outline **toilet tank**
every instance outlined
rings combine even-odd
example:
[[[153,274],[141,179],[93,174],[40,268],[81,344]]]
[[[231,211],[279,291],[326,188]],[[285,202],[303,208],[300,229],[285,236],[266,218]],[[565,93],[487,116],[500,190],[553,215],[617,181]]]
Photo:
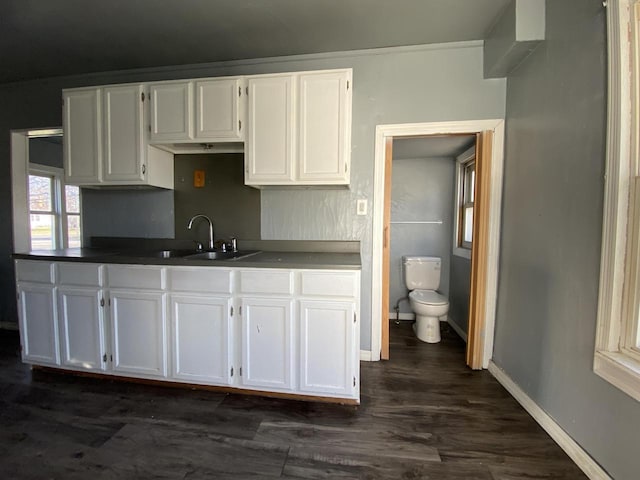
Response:
[[[425,290],[437,290],[440,284],[441,260],[439,257],[418,256],[402,256],[403,263],[404,279],[406,287],[410,290],[420,289]]]

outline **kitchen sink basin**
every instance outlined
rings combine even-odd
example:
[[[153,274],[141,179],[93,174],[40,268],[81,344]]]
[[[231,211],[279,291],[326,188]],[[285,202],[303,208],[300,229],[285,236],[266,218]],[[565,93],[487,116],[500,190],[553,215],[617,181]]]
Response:
[[[195,254],[194,253],[194,250],[181,250],[172,249],[168,250],[163,250],[152,252],[148,255],[157,258],[180,258]]]
[[[259,251],[241,251],[231,252],[213,251],[205,252],[194,254],[189,255],[185,257],[186,259],[199,260],[236,260],[260,253]]]

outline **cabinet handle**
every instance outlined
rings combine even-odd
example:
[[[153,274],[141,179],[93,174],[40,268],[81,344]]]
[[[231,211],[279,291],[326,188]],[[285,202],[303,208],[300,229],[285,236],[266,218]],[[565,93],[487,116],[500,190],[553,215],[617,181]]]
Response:
[[[234,373],[234,369],[235,368],[231,367],[230,372],[230,376],[233,377]]]
[[[240,306],[239,309],[239,315],[242,316],[242,306]]]
[[[146,165],[143,164],[142,167],[142,174],[145,174],[146,172]]]
[[[104,298],[101,298],[100,302],[100,306],[103,307],[105,306],[105,303]],[[106,362],[106,359],[105,360]]]
[[[356,378],[354,375],[353,380],[353,385],[355,388],[356,384]]]
[[[107,354],[105,353],[102,358],[103,362],[105,362],[106,364],[107,360]]]
[[[233,317],[234,312],[234,308],[232,305],[230,308],[230,316]]]

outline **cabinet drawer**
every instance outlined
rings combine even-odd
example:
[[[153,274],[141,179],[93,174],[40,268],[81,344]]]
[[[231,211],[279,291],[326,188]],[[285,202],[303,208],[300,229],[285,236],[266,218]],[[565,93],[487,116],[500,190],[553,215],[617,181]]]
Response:
[[[240,293],[271,294],[284,294],[288,295],[293,293],[293,272],[285,270],[241,270],[239,273],[239,280],[238,287]]]
[[[108,286],[112,288],[127,288],[160,290],[165,288],[165,270],[161,267],[125,265],[108,265]]]
[[[213,267],[204,267],[200,268],[190,267],[170,267],[167,273],[168,279],[168,289],[173,291],[190,292],[215,293],[231,293],[231,270]]]
[[[305,271],[300,273],[300,294],[304,296],[350,297],[356,297],[358,292],[358,273],[350,272]]]
[[[51,262],[41,261],[16,260],[16,278],[18,282],[23,282],[54,283],[54,273],[53,265]]]
[[[57,263],[57,273],[58,283],[65,285],[90,286],[94,286],[99,287],[103,285],[103,281],[102,266],[95,264],[73,263]]]

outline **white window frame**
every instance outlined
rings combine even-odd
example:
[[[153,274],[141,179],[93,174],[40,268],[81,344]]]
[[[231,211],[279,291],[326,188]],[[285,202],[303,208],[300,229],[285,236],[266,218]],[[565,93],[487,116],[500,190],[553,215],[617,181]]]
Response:
[[[461,247],[459,241],[461,234],[461,208],[464,201],[464,184],[465,174],[464,176],[465,167],[471,162],[475,162],[476,156],[475,144],[456,158],[455,199],[454,226],[453,231],[453,254],[460,257],[471,259],[471,248],[467,248]]]
[[[640,239],[633,232],[638,230],[640,222],[640,191],[633,192],[635,183],[640,190],[640,181],[636,179],[640,173],[639,151],[640,101],[639,91],[640,83],[640,51],[634,45],[639,45],[640,15],[639,0],[609,0],[607,4],[609,74],[607,142],[601,263],[597,327],[594,360],[594,372],[640,402],[640,354],[629,347],[631,335],[635,332],[639,321],[637,283],[640,278]]]
[[[52,187],[52,213],[55,218],[56,226],[54,233],[54,249],[68,248],[68,215],[66,209],[66,202],[65,179],[64,170],[59,168],[50,166],[33,163],[29,163],[28,168],[28,175],[35,175],[53,178]],[[29,242],[31,245],[31,210],[27,201],[28,212],[29,232]],[[71,215],[78,215],[80,220],[80,231],[82,231],[82,214],[82,202],[80,197],[79,214],[74,213]],[[29,188],[27,185],[27,195],[29,198]]]

